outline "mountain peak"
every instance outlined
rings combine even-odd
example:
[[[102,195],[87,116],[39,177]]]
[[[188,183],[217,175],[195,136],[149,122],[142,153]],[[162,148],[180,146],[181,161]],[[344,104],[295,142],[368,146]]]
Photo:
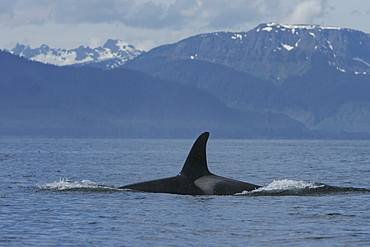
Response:
[[[105,48],[109,49],[114,52],[124,51],[129,52],[135,52],[137,51],[134,46],[120,40],[118,40],[108,39],[103,46],[103,48]]]
[[[285,31],[284,29],[292,30],[295,29],[318,29],[325,30],[323,29],[330,30],[340,30],[343,28],[335,27],[323,26],[311,24],[285,24],[275,23],[271,22],[273,23],[263,23],[256,27],[256,28],[259,32],[260,30],[265,31],[270,31],[274,29],[280,29]]]
[[[370,36],[360,31],[344,28],[297,24],[293,25],[273,23],[264,23],[247,32],[218,32],[198,35],[182,40],[177,43],[160,47],[148,52],[148,56],[164,56],[170,59],[196,59],[227,66],[279,84],[290,76],[302,75],[316,62],[312,58],[320,57],[321,62],[328,64],[341,72],[359,74],[370,74]]]
[[[141,54],[143,51],[138,50],[133,46],[119,40],[108,39],[102,47],[91,48],[88,46],[80,46],[77,48],[68,50],[57,48],[50,48],[48,45],[44,44],[37,48],[33,48],[28,45],[18,44],[10,51],[12,54],[21,56],[27,58],[27,59],[60,66],[71,65],[84,65],[107,69],[111,69],[121,65],[127,61]]]

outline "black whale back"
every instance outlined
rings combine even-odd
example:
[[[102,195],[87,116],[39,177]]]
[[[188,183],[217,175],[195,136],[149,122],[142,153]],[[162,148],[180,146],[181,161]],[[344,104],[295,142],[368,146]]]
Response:
[[[207,165],[206,150],[206,145],[210,134],[206,132],[199,136],[193,145],[190,151],[181,172],[177,176],[137,183],[119,187],[121,189],[130,189],[140,191],[158,193],[168,193],[188,195],[231,195],[245,191],[251,191],[260,187],[260,186],[239,181],[214,175],[209,170]]]

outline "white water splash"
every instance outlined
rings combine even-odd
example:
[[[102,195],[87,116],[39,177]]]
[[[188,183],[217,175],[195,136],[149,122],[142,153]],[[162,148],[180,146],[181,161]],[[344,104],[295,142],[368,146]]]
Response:
[[[298,181],[292,180],[285,179],[281,180],[275,180],[266,186],[257,189],[249,192],[245,191],[240,194],[246,194],[264,192],[271,192],[290,191],[298,191],[304,189],[315,189],[320,188],[325,186],[325,185],[313,182]]]
[[[83,189],[114,189],[114,188],[104,184],[100,184],[89,180],[75,181],[71,181],[66,178],[61,178],[58,182],[48,183],[44,185],[38,186],[36,186],[40,189],[51,190],[64,190]]]
[[[324,186],[324,185],[313,182],[298,181],[292,180],[282,179],[284,180],[280,180],[274,181],[265,187],[264,187],[257,189],[263,191],[280,190],[290,190],[309,189],[314,189],[319,188]]]

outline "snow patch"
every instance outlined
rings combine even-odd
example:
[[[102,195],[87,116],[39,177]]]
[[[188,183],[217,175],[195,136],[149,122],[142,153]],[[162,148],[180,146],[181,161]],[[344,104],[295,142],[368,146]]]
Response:
[[[240,34],[234,34],[231,38],[235,40],[235,39],[239,39],[242,40],[243,38],[244,37]]]
[[[128,49],[127,47],[131,46],[127,43],[121,40],[117,40],[117,41],[116,45],[118,46],[120,51],[124,51]]]
[[[193,55],[195,56],[190,56],[190,60],[191,58],[192,60],[196,58],[197,58],[198,54]]]
[[[120,40],[108,40],[104,46],[102,47],[93,48],[81,46],[78,48],[69,50],[50,48],[45,44],[38,48],[31,48],[30,46],[18,45],[11,51],[12,54],[21,56],[31,60],[53,65],[62,66],[95,62],[101,62],[113,59],[120,60],[114,62],[114,64],[109,65],[109,68],[113,68],[123,64],[127,61],[141,54],[142,51],[137,50],[132,46]]]
[[[281,43],[281,44],[285,49],[289,51],[293,49],[294,47],[287,44]]]
[[[295,47],[298,47],[299,43],[301,40],[300,38],[295,44]]]
[[[346,70],[345,70],[341,68],[337,67],[335,68],[341,72],[346,73]]]
[[[331,45],[330,41],[326,40],[328,44],[330,49],[333,50],[333,46]]]
[[[273,28],[271,27],[266,27],[261,30],[269,32],[273,30]]]
[[[63,53],[59,55],[54,55],[50,50],[48,53],[36,55],[29,60],[41,62],[47,64],[51,64],[63,66],[68,65],[83,63],[92,61],[94,60],[90,57],[88,55],[85,59],[81,60],[76,60],[77,56],[76,52],[69,52]]]
[[[353,59],[353,60],[358,61],[363,63],[369,67],[370,67],[370,63],[369,63],[358,57],[354,58]]]
[[[362,75],[360,74],[365,75],[368,73],[366,72],[353,72],[357,75]]]
[[[274,26],[279,28],[284,27],[282,28],[293,29],[322,29],[337,30],[341,30],[341,28],[337,27],[327,27],[316,25],[307,25],[301,24],[303,25],[298,24],[294,25],[287,24],[269,23],[265,25],[269,26],[267,27],[272,27]]]

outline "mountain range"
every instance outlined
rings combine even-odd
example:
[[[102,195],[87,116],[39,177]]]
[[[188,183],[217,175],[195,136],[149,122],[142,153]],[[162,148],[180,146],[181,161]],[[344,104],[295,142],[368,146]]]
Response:
[[[151,137],[191,137],[197,132],[214,130],[215,136],[233,138],[370,138],[370,35],[357,30],[309,25],[288,25],[268,23],[262,24],[247,32],[219,32],[197,35],[172,44],[157,47],[147,52],[132,52],[131,58],[123,59],[117,54],[118,62],[89,57],[94,52],[87,52],[77,58],[77,51],[71,51],[73,59],[66,59],[70,63],[58,64],[70,66],[59,67],[35,62],[41,55],[34,55],[20,44],[11,53],[1,52],[0,87],[2,92],[0,134],[23,135]],[[119,41],[109,40],[102,49],[113,53],[124,49]],[[55,60],[64,60],[57,52],[53,52],[45,46],[45,52],[38,51],[34,54],[55,54]],[[32,61],[17,57],[16,53],[25,57],[33,55]],[[8,60],[13,62],[4,65]]]
[[[329,65],[342,72],[358,74],[370,74],[370,35],[356,30],[341,28],[306,25],[287,25],[271,23],[262,24],[247,32],[219,32],[197,35],[180,41],[174,44],[161,46],[153,49],[148,54],[144,54],[139,59],[146,59],[156,57],[165,57],[171,60],[200,60],[222,65],[235,69],[278,84],[291,76],[302,75],[311,67],[313,56],[321,55]]]
[[[160,78],[173,81],[205,90],[218,98],[229,107],[250,111],[279,113],[299,121],[311,130],[334,133],[340,135],[346,132],[355,133],[370,133],[370,35],[357,30],[328,27],[300,25],[286,25],[271,23],[260,25],[250,31],[241,33],[223,32],[196,35],[172,44],[160,46],[151,50],[124,64],[123,67],[141,71]]]
[[[45,44],[37,48],[33,48],[27,45],[18,44],[12,49],[9,52],[15,55],[21,56],[33,61],[38,61],[43,63],[61,66],[71,65],[78,66],[87,66],[105,69],[112,69],[121,66],[127,61],[134,58],[142,53],[143,51],[138,50],[132,45],[127,44],[120,40],[116,40],[108,39],[102,47],[93,48],[81,46],[75,49],[69,49],[51,48]]]
[[[195,134],[207,130],[214,132],[214,136],[229,138],[287,137],[310,135],[307,129],[298,122],[278,114],[241,111],[236,109],[229,108],[217,98],[206,92],[195,88],[159,79],[143,73],[125,69],[104,70],[88,67],[55,66],[27,60],[6,52],[0,52],[0,136],[9,136],[70,137],[158,138],[191,137]]]

